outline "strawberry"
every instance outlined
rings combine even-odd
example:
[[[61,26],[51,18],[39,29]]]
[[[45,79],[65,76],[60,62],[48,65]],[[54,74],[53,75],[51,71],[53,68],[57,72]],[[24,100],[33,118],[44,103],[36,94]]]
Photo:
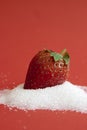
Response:
[[[58,53],[51,50],[44,50],[46,49],[43,50],[38,52],[31,61],[30,63],[26,77],[25,83],[24,85],[24,89],[35,89],[49,87],[57,85],[64,83],[64,81],[66,81],[68,77],[69,68],[69,64],[70,58],[68,53],[65,48],[61,53]]]

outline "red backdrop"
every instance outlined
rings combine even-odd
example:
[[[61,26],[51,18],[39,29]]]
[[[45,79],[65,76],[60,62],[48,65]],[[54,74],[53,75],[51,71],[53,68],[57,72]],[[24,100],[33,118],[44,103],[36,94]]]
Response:
[[[70,75],[69,80],[73,83],[87,86],[87,72],[86,68],[87,60],[87,7],[87,1],[79,1],[75,0],[75,1],[64,0],[58,1],[46,0],[40,1],[41,0],[18,1],[20,0],[14,1],[1,1],[0,2],[0,89],[11,88],[15,87],[18,84],[24,82],[29,62],[34,55],[36,53],[40,50],[44,48],[51,49],[56,51],[60,51],[65,48],[67,49],[70,54],[71,58],[70,71]],[[11,129],[18,130],[42,130],[48,129],[53,130],[53,129],[58,130],[58,129],[63,130],[87,130],[87,115],[78,113],[70,112],[61,112],[55,111],[57,112],[45,111],[29,111],[26,113],[23,111],[17,110],[19,111],[9,111],[8,108],[1,105],[0,108],[0,130],[7,130]]]

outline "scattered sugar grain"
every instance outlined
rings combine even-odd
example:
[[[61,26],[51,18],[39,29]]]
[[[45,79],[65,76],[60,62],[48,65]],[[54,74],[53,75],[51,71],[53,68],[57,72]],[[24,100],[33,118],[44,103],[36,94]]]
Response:
[[[48,87],[43,89],[31,90],[27,89],[23,89],[24,84],[18,85],[18,86],[11,90],[7,89],[5,90],[1,90],[0,93],[0,104],[3,104],[8,106],[9,107],[15,107],[19,109],[28,110],[44,109],[53,110],[68,110],[80,112],[87,113],[87,87],[79,86],[73,84],[67,81],[61,85],[57,85],[53,87]]]

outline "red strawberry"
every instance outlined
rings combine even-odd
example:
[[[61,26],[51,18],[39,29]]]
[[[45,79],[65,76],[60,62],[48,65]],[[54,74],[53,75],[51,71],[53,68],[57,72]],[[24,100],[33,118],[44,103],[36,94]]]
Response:
[[[35,89],[49,87],[61,84],[65,81],[67,80],[69,69],[69,62],[70,60],[69,55],[66,50],[65,48],[61,53],[57,53],[51,50],[43,50],[37,53],[31,61],[26,77],[25,83],[24,86],[25,89]]]

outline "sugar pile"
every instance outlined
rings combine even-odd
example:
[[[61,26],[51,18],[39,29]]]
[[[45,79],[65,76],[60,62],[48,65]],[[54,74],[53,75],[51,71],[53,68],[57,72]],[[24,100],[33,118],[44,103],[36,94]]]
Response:
[[[58,85],[54,87],[48,87],[44,89],[31,90],[27,90],[23,89],[23,84],[22,84],[11,90],[7,89],[3,90],[0,91],[0,104],[3,104],[8,106],[9,107],[15,107],[19,109],[28,110],[42,109],[55,110],[69,110],[74,111],[87,113],[87,88],[85,87],[75,85],[67,81],[61,85]]]

